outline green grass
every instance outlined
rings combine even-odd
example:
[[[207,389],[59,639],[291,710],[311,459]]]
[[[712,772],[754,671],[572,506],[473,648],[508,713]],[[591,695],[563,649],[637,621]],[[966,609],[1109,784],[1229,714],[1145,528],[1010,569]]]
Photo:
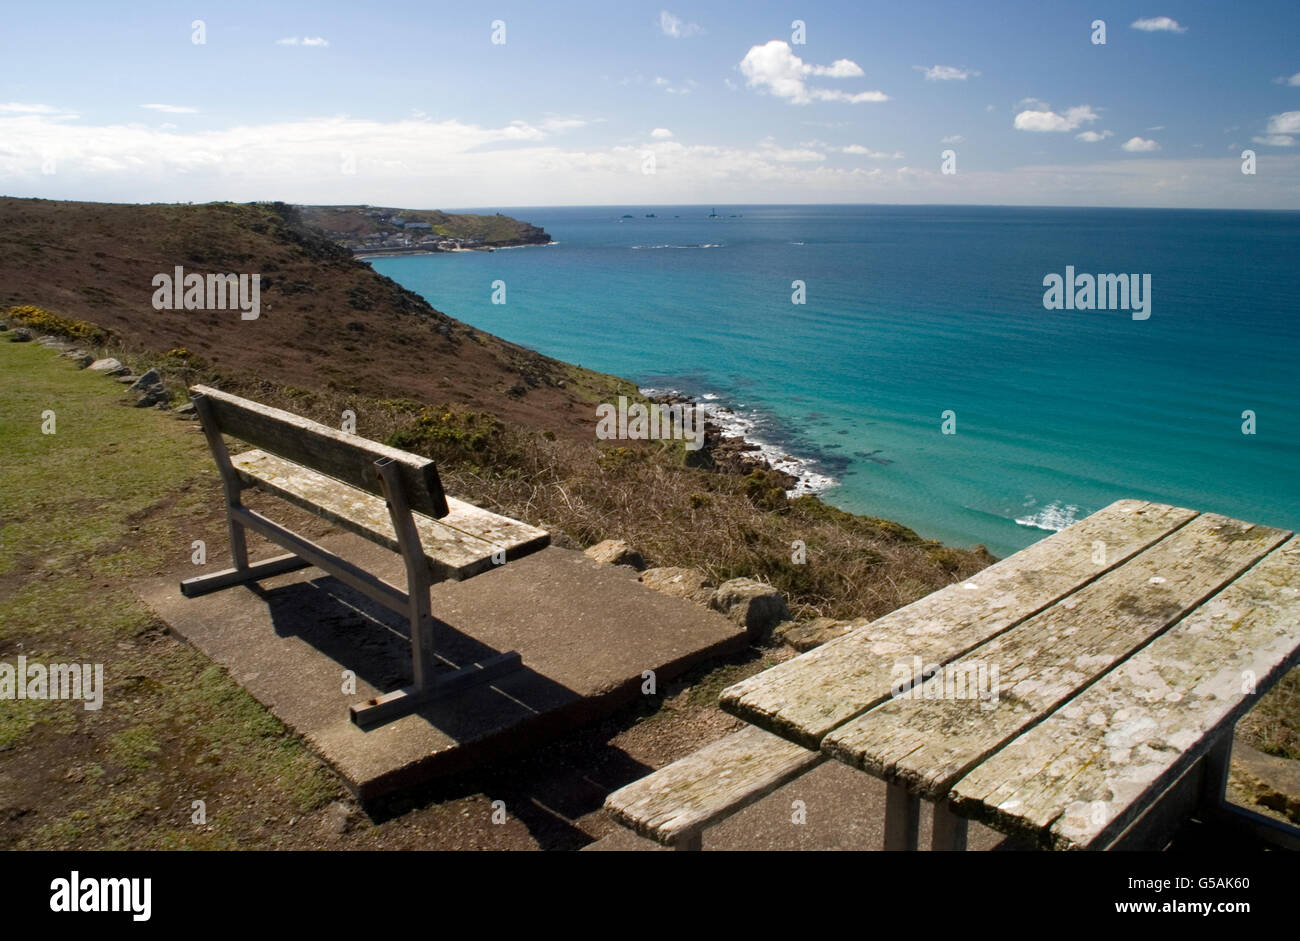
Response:
[[[164,638],[163,627],[129,588],[131,583],[187,564],[193,539],[207,540],[210,559],[224,552],[224,526],[212,510],[218,486],[209,453],[193,427],[154,410],[131,408],[120,385],[102,375],[81,370],[36,343],[13,344],[0,335],[0,525],[0,659],[104,663],[104,708],[93,712],[74,702],[0,700],[0,779],[35,781],[26,795],[6,795],[32,812],[0,832],[0,848],[271,847],[282,840],[259,825],[285,808],[305,814],[340,794],[340,782],[305,746],[222,670],[194,649]],[[208,800],[208,826],[189,826],[191,796]],[[42,434],[44,412],[55,412],[55,434]]]

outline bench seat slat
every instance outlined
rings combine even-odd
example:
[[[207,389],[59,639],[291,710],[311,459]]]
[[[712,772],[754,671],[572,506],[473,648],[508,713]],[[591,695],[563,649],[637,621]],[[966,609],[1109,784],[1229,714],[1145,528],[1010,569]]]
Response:
[[[346,529],[398,552],[400,548],[384,499],[267,452],[255,449],[231,456],[231,462],[243,483],[265,490]],[[438,580],[467,578],[492,568],[492,553],[504,548],[507,559],[517,558],[548,545],[549,533],[449,497],[449,515],[437,520],[419,513],[412,514],[432,575]]]
[[[604,807],[616,820],[641,835],[671,846],[758,800],[821,763],[825,757],[754,726],[749,726],[609,794]]]
[[[1300,536],[1284,544],[1154,642],[989,759],[956,784],[951,797],[960,812],[975,814],[1003,830],[1056,849],[1104,846],[1231,727],[1300,656]]]

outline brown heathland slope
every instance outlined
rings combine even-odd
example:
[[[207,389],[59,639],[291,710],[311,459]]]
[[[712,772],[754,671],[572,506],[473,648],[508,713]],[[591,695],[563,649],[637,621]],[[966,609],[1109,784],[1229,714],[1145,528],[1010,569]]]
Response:
[[[237,381],[260,377],[282,386],[430,402],[465,403],[509,421],[590,441],[595,398],[631,390],[628,383],[565,364],[474,329],[432,308],[425,300],[380,274],[301,222],[295,209],[282,204],[128,205],[0,198],[0,308],[32,304],[110,330],[114,348],[159,354],[181,347],[200,357],[218,374]],[[239,311],[154,310],[154,276],[173,273],[178,265],[188,274],[261,274],[260,317],[242,321]]]

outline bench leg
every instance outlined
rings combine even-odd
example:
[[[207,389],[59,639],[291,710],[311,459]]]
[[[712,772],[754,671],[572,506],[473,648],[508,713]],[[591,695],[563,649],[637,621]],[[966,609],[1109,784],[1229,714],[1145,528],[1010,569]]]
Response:
[[[673,850],[678,851],[702,851],[702,830],[695,829],[681,835],[672,845]]]
[[[931,849],[935,851],[965,851],[967,847],[968,823],[967,819],[956,814],[947,800],[942,800],[934,804]]]
[[[902,786],[888,781],[887,786],[884,837],[884,851],[916,851],[918,844],[920,798]]]
[[[1211,747],[1201,760],[1203,765],[1201,784],[1201,806],[1210,809],[1222,808],[1226,802],[1226,788],[1229,776],[1234,730],[1230,728]]]

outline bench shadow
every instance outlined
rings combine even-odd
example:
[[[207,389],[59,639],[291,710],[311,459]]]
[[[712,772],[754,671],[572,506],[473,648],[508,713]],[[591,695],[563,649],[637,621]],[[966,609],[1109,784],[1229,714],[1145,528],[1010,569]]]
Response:
[[[276,636],[299,638],[347,671],[352,671],[359,681],[356,702],[372,695],[361,686],[365,684],[378,693],[386,693],[412,683],[409,626],[405,619],[333,577],[323,576],[272,588],[252,584],[247,587],[265,602]],[[421,706],[414,712],[457,743],[481,737],[484,732],[536,718],[582,700],[577,692],[531,669],[526,659],[518,668],[491,681]],[[504,653],[436,617],[432,619],[438,663],[434,670],[441,675]]]

